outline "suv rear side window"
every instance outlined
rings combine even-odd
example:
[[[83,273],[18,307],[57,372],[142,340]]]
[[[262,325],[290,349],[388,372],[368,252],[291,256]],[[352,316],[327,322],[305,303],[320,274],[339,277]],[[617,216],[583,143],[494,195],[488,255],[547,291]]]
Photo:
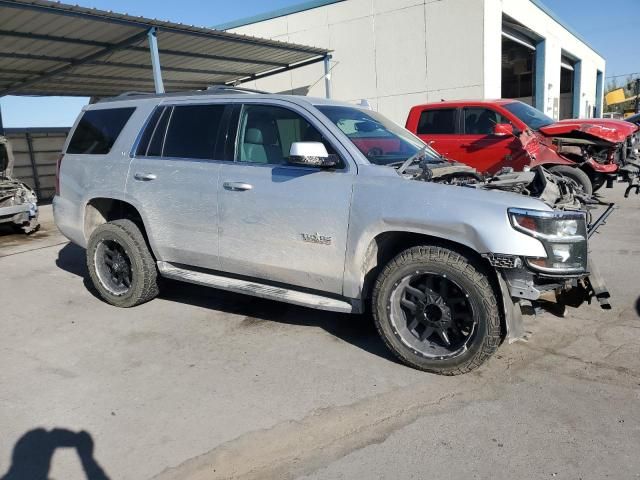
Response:
[[[418,123],[417,134],[456,134],[456,109],[431,109],[422,112]]]
[[[226,105],[215,104],[217,105],[187,105],[174,107],[166,134],[162,156],[167,157],[172,157],[202,159],[213,159],[217,140]]]
[[[113,146],[125,125],[135,110],[135,107],[94,110],[86,111],[82,117],[75,130],[68,146],[66,153],[71,154],[92,154],[97,155],[108,154]]]
[[[158,107],[153,112],[152,116],[146,124],[145,130],[140,138],[136,151],[136,155],[141,156],[147,155],[148,147],[152,137],[156,131],[156,125],[160,117],[164,113],[164,108]]]

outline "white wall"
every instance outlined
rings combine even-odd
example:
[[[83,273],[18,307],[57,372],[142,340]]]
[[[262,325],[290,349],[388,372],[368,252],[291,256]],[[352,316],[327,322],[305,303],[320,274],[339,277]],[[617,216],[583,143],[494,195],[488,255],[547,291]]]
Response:
[[[546,39],[546,85],[545,110],[553,116],[554,99],[559,97],[560,71],[560,50],[564,49],[583,61],[582,68],[583,78],[581,114],[585,115],[584,101],[589,98],[592,106],[595,102],[596,69],[604,70],[604,60],[529,0],[349,0],[236,28],[233,32],[320,47],[333,50],[331,81],[333,99],[356,102],[364,98],[377,110],[403,125],[410,107],[423,102],[467,98],[499,98],[501,94],[501,29],[503,12],[531,28]],[[310,87],[308,95],[323,97],[325,93],[322,62],[250,83],[246,86],[276,92],[298,92],[299,88]]]
[[[481,97],[483,93],[483,23],[477,20],[483,18],[483,0],[350,0],[233,29],[233,32],[327,48],[333,50],[331,81],[333,98],[355,102],[366,98],[372,106],[399,123],[404,124],[409,108],[415,104],[443,99]],[[322,63],[249,83],[255,88],[278,92],[289,91],[312,85],[308,95],[324,97],[325,93]]]

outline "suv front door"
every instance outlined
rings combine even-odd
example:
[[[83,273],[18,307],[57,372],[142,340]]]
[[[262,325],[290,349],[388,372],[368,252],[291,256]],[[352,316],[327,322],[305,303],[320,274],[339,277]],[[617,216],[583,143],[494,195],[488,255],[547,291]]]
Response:
[[[327,139],[316,127],[313,118],[296,106],[245,103],[236,110],[237,128],[235,147],[235,162],[225,162],[221,167],[219,185],[219,232],[221,270],[232,273],[337,294],[342,294],[343,276],[350,206],[355,167],[347,163],[343,154],[341,168],[330,170],[290,165],[286,162],[292,142],[308,141],[323,142],[330,153],[335,150]]]

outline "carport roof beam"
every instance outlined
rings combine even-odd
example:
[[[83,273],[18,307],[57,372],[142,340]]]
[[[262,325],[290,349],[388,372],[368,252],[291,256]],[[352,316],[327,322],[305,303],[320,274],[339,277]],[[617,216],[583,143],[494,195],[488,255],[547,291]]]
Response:
[[[84,40],[72,37],[64,37],[52,35],[4,30],[0,29],[0,37],[12,37],[33,40],[39,40],[49,42],[54,42],[108,48],[113,46],[113,44],[106,42],[90,40]],[[172,55],[182,57],[188,57],[229,62],[243,63],[282,67],[287,65],[281,62],[266,61],[261,59],[251,59],[229,56],[223,56],[210,54],[199,52],[189,52],[158,48],[161,55]],[[130,46],[129,50],[140,52],[146,52],[146,47]]]
[[[134,43],[138,42],[147,36],[147,30],[140,32],[118,43],[100,50],[83,58],[76,60],[69,60],[66,65],[39,75],[35,77],[10,86],[9,88],[0,91],[0,98],[6,95],[35,84],[47,79],[54,77],[79,66],[98,59],[112,52],[123,49]]]
[[[0,95],[64,95],[104,97],[118,95],[135,83],[141,86],[136,91],[154,93],[161,59],[162,84],[167,91],[203,90],[212,85],[241,83],[322,61],[329,51],[325,49],[253,37],[211,29],[63,4],[46,0],[0,0]],[[154,47],[154,37],[146,38],[150,29],[156,29],[158,45]]]

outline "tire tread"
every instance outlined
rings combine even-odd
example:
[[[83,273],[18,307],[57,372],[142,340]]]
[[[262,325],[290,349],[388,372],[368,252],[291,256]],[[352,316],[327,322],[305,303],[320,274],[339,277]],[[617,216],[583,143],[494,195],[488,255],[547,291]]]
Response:
[[[97,227],[90,238],[89,245],[91,246],[95,237],[106,230],[115,229],[128,238],[132,243],[134,250],[133,254],[139,256],[141,270],[138,274],[143,286],[132,297],[128,298],[126,302],[121,302],[105,296],[99,287],[100,283],[91,264],[94,256],[87,254],[87,264],[93,283],[106,301],[114,305],[121,307],[133,307],[147,302],[156,297],[159,293],[159,279],[155,261],[139,228],[133,221],[126,219],[119,219],[104,224]]]
[[[376,281],[373,292],[372,301],[374,319],[377,331],[388,348],[403,362],[417,369],[450,376],[464,374],[477,368],[496,352],[501,342],[501,329],[498,305],[495,293],[486,275],[471,262],[457,252],[438,246],[428,246],[424,245],[410,248],[402,252],[393,259],[383,268]],[[402,351],[393,346],[382,329],[380,310],[380,295],[383,285],[393,272],[407,265],[420,263],[426,261],[444,264],[456,270],[476,285],[480,289],[482,301],[488,314],[487,334],[476,354],[461,365],[451,368],[438,368],[426,367],[416,362]],[[382,312],[386,306],[382,305]]]

